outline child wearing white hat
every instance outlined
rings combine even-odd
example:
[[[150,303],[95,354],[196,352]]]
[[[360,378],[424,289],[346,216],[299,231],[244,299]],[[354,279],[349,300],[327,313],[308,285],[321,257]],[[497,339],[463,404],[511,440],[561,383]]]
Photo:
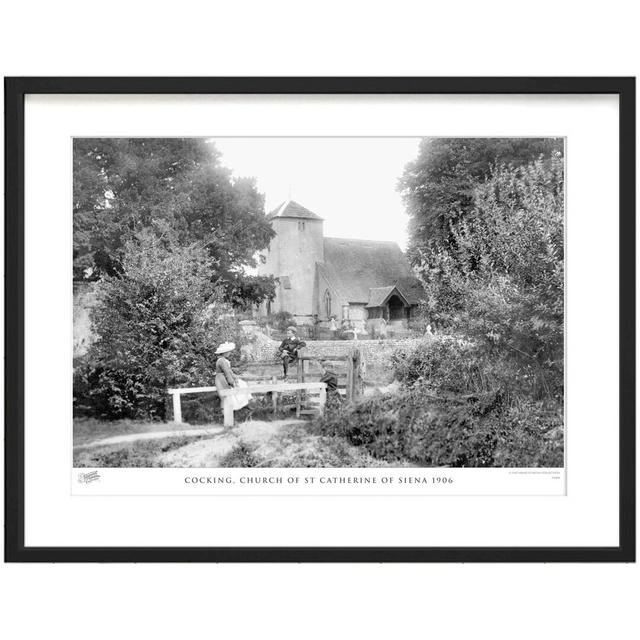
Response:
[[[229,353],[235,349],[235,343],[231,342],[223,342],[216,350],[216,354],[220,356],[216,361],[215,372],[215,385],[218,390],[247,386],[245,382],[239,379],[233,371],[230,362],[224,355]],[[234,411],[246,406],[251,398],[250,394],[247,393],[226,398],[220,403],[224,406],[225,401],[232,404]]]

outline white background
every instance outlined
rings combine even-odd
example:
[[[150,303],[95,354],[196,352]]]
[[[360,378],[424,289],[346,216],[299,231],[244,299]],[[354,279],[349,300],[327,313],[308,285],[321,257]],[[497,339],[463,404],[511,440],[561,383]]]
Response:
[[[607,328],[608,345],[617,345],[618,307],[618,98],[610,95],[580,96],[282,96],[31,96],[26,97],[25,131],[25,542],[27,546],[535,546],[616,546],[618,542],[618,351],[614,348],[586,349],[594,340],[594,302],[597,298],[597,325]],[[533,476],[529,498],[513,497],[513,486],[497,493],[482,470],[468,469],[456,473],[478,484],[479,497],[465,493],[454,498],[396,495],[353,497],[358,491],[345,486],[340,500],[309,497],[231,499],[217,496],[175,496],[173,489],[150,499],[144,481],[153,471],[120,470],[104,473],[104,492],[121,493],[117,478],[131,478],[128,499],[99,496],[81,498],[70,495],[72,306],[71,287],[71,136],[192,135],[205,132],[209,135],[404,135],[565,136],[567,141],[566,308],[566,410],[568,489],[566,496],[549,495],[547,477]],[[606,260],[594,259],[594,246],[606,248]],[[181,472],[161,472],[163,483]],[[608,375],[593,376],[594,367]],[[594,157],[607,158],[605,163],[593,162]],[[42,310],[47,309],[45,331]]]
[[[14,3],[3,11],[2,64],[5,75],[296,75],[637,75],[637,23],[629,2],[571,3],[545,0],[519,8],[511,2],[392,3],[324,2],[304,11],[301,3],[194,2],[141,4],[115,1],[90,5],[86,2]],[[631,637],[638,626],[639,566],[580,565],[220,566],[97,566],[10,566],[0,568],[2,621],[14,638],[49,637],[81,638],[192,637],[253,638],[414,637],[569,638]]]

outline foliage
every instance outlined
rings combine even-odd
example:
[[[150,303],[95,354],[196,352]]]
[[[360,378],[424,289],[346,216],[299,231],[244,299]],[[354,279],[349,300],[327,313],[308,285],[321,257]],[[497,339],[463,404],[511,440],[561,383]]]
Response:
[[[271,327],[278,331],[286,331],[287,327],[292,326],[296,326],[296,322],[293,315],[287,311],[280,311],[270,314],[267,320]]]
[[[318,433],[345,438],[351,444],[364,448],[372,455],[393,464],[411,463],[419,466],[484,467],[554,467],[563,465],[563,427],[562,402],[550,396],[537,401],[536,378],[516,361],[496,355],[490,358],[482,345],[453,336],[439,336],[405,342],[397,348],[390,359],[394,374],[400,385],[393,393],[377,394],[337,408],[315,422]]]
[[[226,454],[219,461],[219,467],[230,468],[247,468],[259,466],[261,458],[255,454],[256,446],[240,441]]]
[[[421,261],[416,270],[425,288],[430,316],[441,326],[463,335],[485,351],[488,361],[500,358],[515,360],[523,374],[534,375],[544,394],[561,395],[563,372],[564,265],[563,226],[564,198],[563,161],[558,154],[549,161],[539,160],[525,167],[497,167],[488,181],[476,188],[474,197],[475,207],[464,220],[451,225],[451,234],[456,246],[455,250],[428,249],[421,252]]]
[[[387,466],[387,462],[372,457],[363,449],[349,444],[342,438],[329,437],[310,433],[304,425],[297,424],[281,428],[277,435],[262,443],[241,441],[229,452],[218,461],[219,467],[301,468],[330,468],[375,467]]]
[[[420,383],[428,384],[434,393],[449,395],[475,395],[497,392],[508,405],[520,402],[520,398],[532,398],[544,400],[554,406],[562,404],[562,381],[554,378],[528,359],[522,361],[516,358],[506,357],[498,351],[488,352],[483,345],[453,336],[440,336],[406,343],[395,350],[391,357],[391,361],[395,378],[405,385]],[[552,382],[557,385],[552,390],[549,386]]]
[[[234,307],[247,311],[264,301],[273,301],[275,298],[275,279],[272,275],[267,276],[251,275],[243,274],[230,281],[227,287],[227,299]]]
[[[400,186],[411,218],[411,255],[415,270],[426,291],[424,315],[439,329],[436,336],[399,348],[392,357],[393,372],[403,386],[398,398],[376,399],[362,403],[333,423],[335,429],[341,424],[347,438],[358,440],[382,458],[407,457],[420,464],[462,466],[562,466],[563,450],[564,178],[561,140],[463,140],[424,140],[418,158],[407,167]],[[381,410],[386,418],[378,424],[373,420],[374,410]]]
[[[162,453],[167,453],[202,440],[207,439],[206,436],[169,436],[162,438],[142,439],[127,443],[122,443],[97,447],[80,448],[74,451],[74,467],[99,467],[122,467],[126,468],[139,467],[160,467],[164,466],[159,459]]]
[[[412,309],[410,321],[408,322],[408,326],[415,334],[424,335],[429,326],[433,331],[431,314],[429,308],[424,300],[420,300],[416,306]]]
[[[501,165],[517,167],[526,165],[542,157],[549,158],[554,153],[563,153],[563,139],[523,138],[425,138],[421,142],[417,159],[407,165],[399,183],[399,189],[410,217],[410,244],[409,253],[413,260],[419,260],[419,250],[438,248],[445,251],[453,242],[450,231],[450,225],[461,220],[474,208],[476,187],[487,179],[495,166]]]
[[[223,415],[220,400],[216,391],[211,393],[189,394],[181,396],[181,410],[183,421],[188,424],[193,425],[199,425],[215,423],[222,424],[223,420]],[[171,410],[171,416],[166,416],[166,419],[174,418]]]
[[[165,227],[164,234],[148,229],[130,239],[124,248],[119,276],[105,276],[98,284],[96,305],[92,313],[92,320],[97,338],[88,351],[84,365],[77,367],[74,382],[74,405],[77,413],[87,412],[94,416],[112,419],[131,417],[165,418],[166,389],[171,387],[211,385],[214,381],[217,344],[226,340],[235,341],[238,348],[228,356],[234,365],[239,361],[239,348],[244,340],[243,334],[234,316],[210,278],[210,257],[202,244],[180,245]]]
[[[95,139],[79,138],[74,140],[74,279],[94,279],[120,274],[126,244],[137,234],[162,221],[172,228],[182,245],[202,242],[210,257],[211,277],[222,285],[227,300],[237,304],[246,304],[272,298],[275,290],[274,279],[246,275],[243,268],[256,266],[256,253],[267,246],[274,233],[264,215],[264,196],[258,193],[254,179],[232,177],[231,172],[220,164],[220,154],[213,145],[204,140],[189,138],[151,138]]]
[[[417,382],[431,381],[438,390],[449,393],[463,393],[488,390],[480,380],[477,359],[474,355],[474,350],[469,343],[448,336],[446,337],[408,341],[396,348],[390,356],[395,379],[406,385],[411,385]]]
[[[392,394],[379,394],[365,398],[317,420],[314,428],[321,434],[345,438],[350,444],[365,448],[372,455],[393,464],[411,463],[423,467],[556,467],[563,465],[563,444],[562,415],[546,408],[540,403],[506,406],[498,392],[464,399],[454,397],[435,397],[430,386],[420,382]]]

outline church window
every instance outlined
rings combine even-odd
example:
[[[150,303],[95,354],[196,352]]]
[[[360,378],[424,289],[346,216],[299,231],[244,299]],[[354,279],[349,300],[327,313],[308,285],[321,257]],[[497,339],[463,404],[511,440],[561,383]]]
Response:
[[[298,221],[298,227],[299,231],[304,231],[305,227],[305,222],[303,221]]]
[[[330,292],[326,289],[324,296],[324,300],[326,316],[328,318],[332,317],[331,316],[331,297]]]

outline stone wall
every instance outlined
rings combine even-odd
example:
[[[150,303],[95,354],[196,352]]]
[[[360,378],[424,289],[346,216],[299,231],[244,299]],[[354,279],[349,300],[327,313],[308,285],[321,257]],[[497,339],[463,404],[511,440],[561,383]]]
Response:
[[[359,348],[365,363],[372,366],[383,366],[389,362],[391,354],[399,345],[406,344],[407,340],[329,340],[325,341],[308,341],[303,353],[308,356],[321,358],[329,356],[342,355],[346,356],[354,346]],[[262,337],[246,347],[246,354],[252,361],[275,361],[277,349],[279,345],[278,341],[270,340],[262,334]]]

